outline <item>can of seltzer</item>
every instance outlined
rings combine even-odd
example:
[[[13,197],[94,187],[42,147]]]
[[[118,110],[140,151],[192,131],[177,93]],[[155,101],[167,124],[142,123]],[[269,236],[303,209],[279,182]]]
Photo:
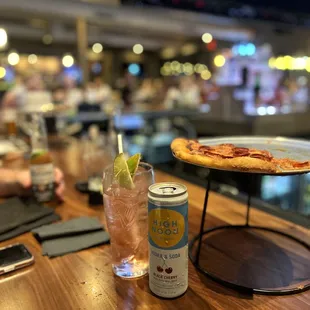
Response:
[[[187,290],[188,284],[188,196],[187,189],[183,184],[168,182],[166,183],[157,183],[150,186],[148,194],[148,218],[149,262],[149,286],[151,291],[158,296],[168,298],[174,298],[180,296]]]

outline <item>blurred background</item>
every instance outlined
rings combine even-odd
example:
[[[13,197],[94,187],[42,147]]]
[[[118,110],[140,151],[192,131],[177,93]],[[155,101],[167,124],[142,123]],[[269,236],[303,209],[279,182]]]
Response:
[[[300,0],[285,2],[278,0],[148,0],[135,1],[131,0],[0,0],[0,103],[3,125],[12,118],[12,111],[23,114],[39,111],[46,115],[49,133],[95,139],[102,135],[113,145],[117,133],[122,131],[127,152],[131,154],[141,152],[146,160],[158,168],[188,179],[198,184],[204,184],[207,170],[176,162],[172,157],[169,144],[177,136],[184,136],[189,138],[232,135],[251,135],[286,136],[304,138],[310,138],[310,4]],[[276,177],[268,176],[260,178],[255,186],[258,207],[264,208],[305,225],[309,225],[310,207],[310,175],[299,177]],[[215,190],[241,199],[247,185],[244,175],[217,173],[216,177]],[[18,125],[26,132],[28,127],[21,121]]]

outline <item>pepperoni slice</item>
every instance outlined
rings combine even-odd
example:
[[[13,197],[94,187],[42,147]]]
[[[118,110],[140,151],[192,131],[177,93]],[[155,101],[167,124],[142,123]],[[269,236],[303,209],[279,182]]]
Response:
[[[304,168],[302,167],[308,166],[310,165],[309,162],[310,161],[305,161],[307,162],[292,162],[293,167],[298,168]]]
[[[233,150],[233,154],[235,157],[248,156],[249,154],[249,150],[248,148],[240,147],[235,147]]]
[[[260,154],[256,153],[254,154],[250,154],[249,157],[263,160],[267,161],[271,161],[272,159],[272,157],[267,156],[263,154]]]
[[[203,146],[205,145],[199,147],[199,151],[207,151],[212,150],[212,148],[208,146]]]

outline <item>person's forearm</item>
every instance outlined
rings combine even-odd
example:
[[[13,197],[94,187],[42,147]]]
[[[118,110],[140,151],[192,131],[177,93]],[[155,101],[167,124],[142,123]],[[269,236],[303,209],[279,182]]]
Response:
[[[17,180],[16,173],[14,170],[0,168],[0,196],[3,197],[18,195],[20,186]]]

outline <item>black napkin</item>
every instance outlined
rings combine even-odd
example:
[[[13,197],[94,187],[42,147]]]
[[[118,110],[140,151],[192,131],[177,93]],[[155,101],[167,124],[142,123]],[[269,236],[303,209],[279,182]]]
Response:
[[[0,242],[14,237],[29,231],[34,228],[57,221],[61,218],[56,214],[52,208],[45,207],[39,204],[32,200],[27,200],[23,201],[16,197],[7,199],[4,203],[0,204]]]
[[[42,254],[50,257],[54,257],[77,251],[108,242],[110,239],[109,235],[104,229],[102,225],[97,218],[81,217],[64,222],[48,225],[35,229],[32,231],[35,235],[42,243]]]
[[[0,237],[0,242],[17,236],[30,231],[35,228],[58,221],[61,219],[59,215],[53,213],[51,214],[46,216],[35,221],[28,223],[24,224],[6,232],[1,234]]]
[[[29,223],[44,217],[53,213],[55,213],[53,209],[43,206],[31,200],[25,203],[15,196],[14,198],[8,199],[0,205],[0,234],[4,233],[15,228],[27,223]]]

